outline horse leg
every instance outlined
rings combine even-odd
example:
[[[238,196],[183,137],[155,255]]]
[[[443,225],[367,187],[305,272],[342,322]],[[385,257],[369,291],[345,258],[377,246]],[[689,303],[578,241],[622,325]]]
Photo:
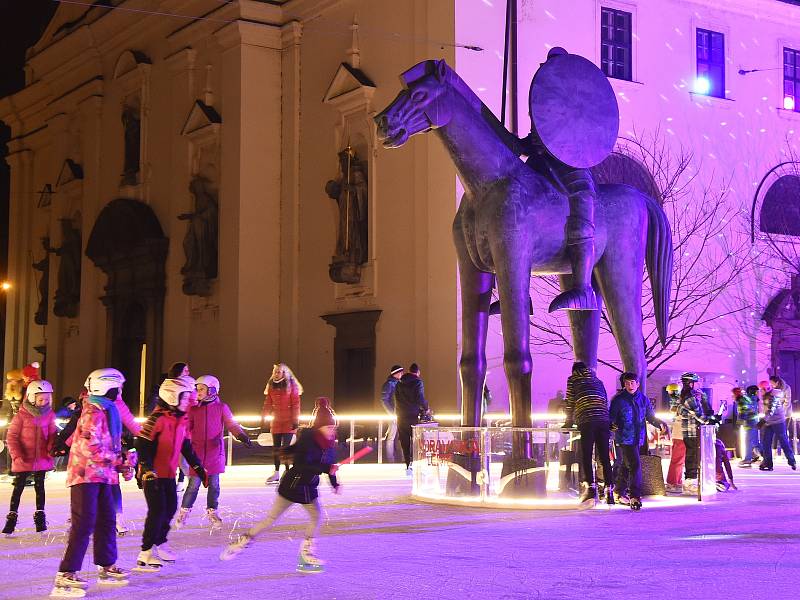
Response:
[[[453,233],[455,246],[458,258],[462,312],[461,318],[462,334],[462,346],[459,367],[462,390],[462,426],[479,427],[482,421],[482,400],[486,371],[486,356],[485,352],[489,312],[494,276],[490,273],[477,269],[471,259],[466,245],[462,223],[462,215],[460,209],[454,222]]]
[[[623,256],[622,251],[614,252],[609,249],[597,267],[595,272],[600,291],[605,301],[608,315],[617,344],[624,370],[638,375],[643,393],[646,387],[647,365],[644,350],[644,341],[642,331],[642,288],[643,252],[633,252],[638,256],[638,260],[631,260],[630,254]]]
[[[583,310],[578,311],[574,310],[567,311],[570,325],[574,356],[576,362],[582,362],[595,371],[597,367],[597,359],[599,332],[600,317],[602,306],[599,297],[597,303],[598,310],[587,311]],[[559,279],[562,292],[573,289],[574,285],[572,275],[560,275]]]

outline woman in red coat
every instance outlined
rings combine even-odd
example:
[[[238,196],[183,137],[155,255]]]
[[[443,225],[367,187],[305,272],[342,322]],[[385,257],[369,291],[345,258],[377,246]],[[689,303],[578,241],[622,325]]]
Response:
[[[293,436],[299,427],[300,415],[300,397],[303,392],[302,386],[293,373],[284,363],[274,365],[273,371],[264,391],[265,398],[262,413],[262,430],[271,431],[273,438],[273,452],[275,471],[267,480],[267,484],[279,482],[280,454],[279,449],[290,445]],[[267,420],[268,416],[272,416],[271,425]]]
[[[45,495],[44,482],[46,473],[53,468],[54,461],[50,454],[56,438],[57,432],[54,413],[51,407],[53,388],[48,381],[35,380],[28,384],[24,400],[19,412],[14,416],[7,433],[7,443],[12,462],[12,470],[15,476],[9,511],[3,533],[9,535],[15,530],[20,499],[28,476],[33,475],[36,500],[36,510],[34,514],[34,521],[37,532],[45,531],[47,527],[44,510],[45,506]]]

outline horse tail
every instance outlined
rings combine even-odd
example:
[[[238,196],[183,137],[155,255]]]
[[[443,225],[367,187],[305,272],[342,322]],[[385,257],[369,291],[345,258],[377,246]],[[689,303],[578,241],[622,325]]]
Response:
[[[652,197],[645,195],[648,220],[646,251],[646,265],[650,280],[656,325],[660,341],[664,345],[668,336],[669,316],[669,307],[671,296],[671,284],[673,264],[673,253],[671,227],[666,215],[662,208]]]

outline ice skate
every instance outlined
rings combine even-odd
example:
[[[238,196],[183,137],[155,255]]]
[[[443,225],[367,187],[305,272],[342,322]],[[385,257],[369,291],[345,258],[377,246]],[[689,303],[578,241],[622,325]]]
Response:
[[[683,484],[683,493],[692,495],[698,493],[698,486],[699,484],[697,479],[686,479]]]
[[[119,537],[123,537],[129,532],[129,528],[127,527],[127,523],[122,514],[121,513],[116,516],[116,532]]]
[[[18,514],[16,511],[12,511],[7,514],[5,526],[1,532],[9,537],[15,530],[17,523],[18,518]]]
[[[730,485],[726,480],[721,480],[716,482],[716,489],[721,492],[726,492],[730,489]]]
[[[613,494],[614,500],[616,504],[630,505],[630,498],[625,494],[614,491]]]
[[[78,598],[85,597],[86,593],[85,589],[63,586],[56,585],[52,589],[48,597],[65,598]]]
[[[582,482],[581,487],[582,487],[582,491],[578,499],[578,502],[581,508],[593,508],[597,499],[597,491],[596,487],[585,482]]]
[[[770,466],[762,464],[759,468],[760,471],[772,471],[774,470],[772,466]]]
[[[81,578],[74,572],[57,572],[54,583],[54,587],[79,588],[88,588],[88,581]]]
[[[633,511],[637,511],[641,510],[642,506],[642,503],[640,498],[636,497],[631,497],[630,500],[630,507]]]
[[[671,484],[667,483],[665,486],[665,490],[667,495],[681,495],[683,492],[683,486],[680,484]]]
[[[109,586],[114,586],[121,587],[129,584],[128,578],[129,574],[128,572],[114,565],[107,567],[102,567],[98,565],[98,584]]]
[[[212,528],[217,528],[221,527],[223,522],[216,509],[208,508],[206,511],[206,515]]]
[[[168,562],[174,562],[177,558],[176,554],[169,546],[166,542],[162,544],[154,547],[155,552],[159,558],[163,561]]]
[[[268,485],[273,484],[278,482],[280,478],[278,469],[276,469],[274,473],[269,477],[267,479],[265,483]]]
[[[157,556],[153,552],[152,548],[148,550],[143,550],[138,554],[136,567],[132,570],[139,572],[157,572],[164,566],[164,562]]]
[[[180,529],[185,526],[190,513],[192,509],[188,508],[181,507],[175,521],[175,528]]]
[[[320,573],[324,571],[324,562],[315,556],[313,548],[313,541],[309,539],[306,539],[301,546],[300,553],[298,557],[297,571],[303,573]]]
[[[744,460],[742,460],[736,465],[740,468],[751,468],[752,466],[752,461]]]
[[[413,468],[410,466],[409,465],[406,469],[406,473],[405,471],[406,476],[410,477],[413,476]]]
[[[252,539],[249,535],[245,534],[240,536],[238,540],[230,544],[224,549],[220,555],[220,560],[227,561],[231,560],[243,551],[250,545]]]
[[[47,530],[47,523],[45,514],[43,510],[38,510],[34,512],[34,521],[36,532],[42,532]]]

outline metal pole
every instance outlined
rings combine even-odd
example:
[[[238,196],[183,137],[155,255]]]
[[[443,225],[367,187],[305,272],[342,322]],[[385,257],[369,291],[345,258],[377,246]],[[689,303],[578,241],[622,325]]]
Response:
[[[350,423],[350,455],[352,456],[355,452],[355,420],[351,418]]]
[[[227,437],[227,466],[232,466],[233,450],[233,435],[229,433]]]
[[[382,461],[383,455],[383,421],[379,419],[378,424],[378,437],[377,441],[378,449],[378,464],[382,464],[383,460]]]

